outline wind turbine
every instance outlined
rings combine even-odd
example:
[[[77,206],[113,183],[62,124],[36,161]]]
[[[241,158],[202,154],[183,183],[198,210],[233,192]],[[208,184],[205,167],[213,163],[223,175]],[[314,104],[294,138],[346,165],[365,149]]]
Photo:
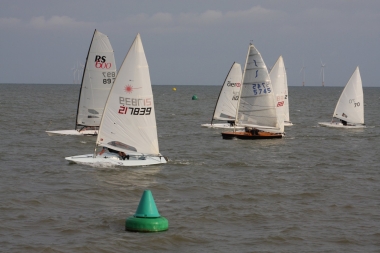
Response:
[[[326,65],[327,64],[323,64],[322,59],[321,61],[321,68],[322,82],[322,87],[324,87],[324,69]]]
[[[74,67],[71,69],[73,72],[73,84],[76,84],[76,81],[77,69],[74,63]]]
[[[305,70],[304,62],[303,60],[303,64],[302,67],[300,71],[300,74],[302,71],[303,75],[303,79],[302,86],[305,86],[305,72],[304,68]]]
[[[72,68],[74,77],[74,84],[80,83],[82,72],[83,74],[84,65],[78,61],[76,62],[78,63],[74,64],[74,68]]]

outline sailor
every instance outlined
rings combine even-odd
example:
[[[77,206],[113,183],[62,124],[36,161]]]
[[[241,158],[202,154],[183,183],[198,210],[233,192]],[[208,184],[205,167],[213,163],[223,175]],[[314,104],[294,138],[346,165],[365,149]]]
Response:
[[[100,157],[109,158],[115,159],[122,160],[122,158],[119,153],[119,151],[109,148],[105,147],[103,147],[102,151],[98,154]]]
[[[123,152],[119,151],[118,153],[122,160],[125,160],[127,158],[128,161],[129,159],[129,155],[127,155]]]
[[[109,152],[111,153],[118,154],[120,158],[120,160],[124,160],[126,159],[124,158],[128,158],[128,160],[129,160],[129,156],[127,157],[127,155],[123,152],[108,148]]]
[[[98,155],[101,155],[105,153],[105,152],[109,152],[108,151],[106,147],[103,147],[101,151],[100,151]]]
[[[250,131],[254,128],[250,127],[245,127],[245,132],[252,132]]]
[[[259,135],[259,130],[255,128],[254,128],[251,130],[251,134],[254,135]]]

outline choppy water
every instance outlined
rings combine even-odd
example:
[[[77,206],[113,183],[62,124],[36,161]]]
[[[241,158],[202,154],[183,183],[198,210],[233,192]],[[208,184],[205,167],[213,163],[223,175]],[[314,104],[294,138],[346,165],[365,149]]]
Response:
[[[247,141],[222,139],[219,130],[201,128],[200,123],[209,123],[220,87],[208,86],[177,86],[177,92],[172,91],[172,86],[153,86],[158,128],[160,151],[170,159],[168,164],[139,168],[94,168],[82,165],[69,165],[63,157],[93,152],[95,137],[49,137],[44,130],[73,129],[79,86],[75,85],[15,85],[1,84],[0,89],[0,132],[1,136],[0,157],[1,176],[0,181],[0,252],[380,252],[380,170],[379,161],[380,121],[379,117],[380,88],[365,88],[365,120],[368,128],[363,130],[346,130],[317,127],[317,122],[330,120],[336,103],[343,88],[319,87],[290,87],[290,116],[294,126],[286,128],[285,139]],[[160,214],[169,220],[169,231],[145,234],[124,232],[124,220],[135,212],[144,189],[152,190]],[[194,93],[200,98],[196,101],[190,100]]]

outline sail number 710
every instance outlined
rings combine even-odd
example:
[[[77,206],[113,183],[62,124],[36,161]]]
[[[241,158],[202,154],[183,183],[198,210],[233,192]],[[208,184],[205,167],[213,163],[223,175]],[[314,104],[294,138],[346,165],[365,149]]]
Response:
[[[353,102],[354,106],[355,107],[359,107],[360,106],[360,102],[355,102],[355,99],[349,99],[349,103],[352,104]]]

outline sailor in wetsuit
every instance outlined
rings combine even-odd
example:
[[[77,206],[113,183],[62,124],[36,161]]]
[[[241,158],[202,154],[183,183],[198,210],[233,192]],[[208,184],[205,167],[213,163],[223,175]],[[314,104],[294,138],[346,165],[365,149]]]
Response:
[[[119,156],[121,160],[125,160],[125,159],[129,160],[130,156],[125,154],[124,152],[119,151],[109,148],[103,147],[103,150],[98,154],[101,155],[108,151],[109,153],[114,154]]]
[[[122,160],[126,160],[125,159],[129,160],[129,155],[127,155],[123,152],[115,150],[108,148],[109,152],[118,154]]]
[[[118,153],[119,155],[122,159],[123,160],[127,159],[128,161],[130,156],[125,154],[124,152],[119,151]]]

